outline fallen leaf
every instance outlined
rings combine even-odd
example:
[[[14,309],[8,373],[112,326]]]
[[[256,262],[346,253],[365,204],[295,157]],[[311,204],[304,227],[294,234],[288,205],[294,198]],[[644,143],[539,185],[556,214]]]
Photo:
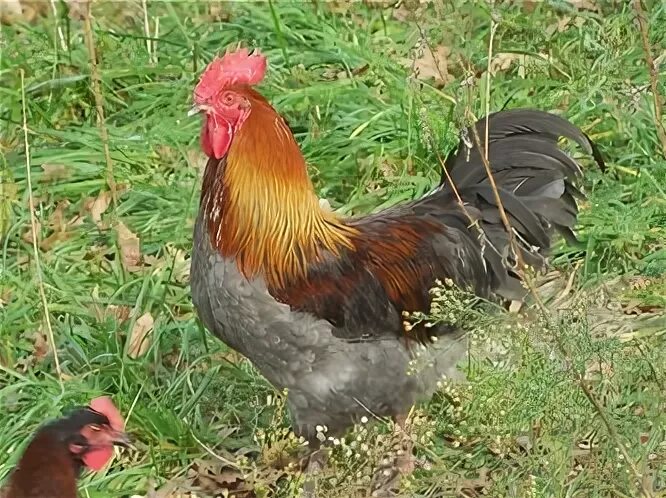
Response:
[[[550,36],[557,32],[558,33],[564,32],[568,27],[572,19],[572,18],[568,16],[564,16],[560,18],[556,22],[546,27],[546,33]]]
[[[47,252],[51,250],[56,243],[69,239],[74,233],[69,232],[59,231],[53,233],[39,242],[39,246],[41,250]]]
[[[414,76],[418,79],[423,80],[434,79],[436,87],[440,87],[453,80],[453,76],[448,73],[448,63],[451,50],[445,46],[440,45],[431,49],[427,46],[423,47],[423,53],[413,62]],[[411,68],[412,66],[412,61],[405,61]]]
[[[527,14],[531,13],[535,10],[537,3],[536,1],[532,0],[523,0],[522,4],[523,8],[523,9]]]
[[[84,19],[86,15],[86,0],[65,0],[68,7],[68,14],[69,18],[75,21],[79,21]]]
[[[33,237],[32,226],[29,222],[27,230],[22,234],[22,240],[29,244],[33,244]],[[39,221],[35,221],[37,238],[38,244],[41,239],[41,224]]]
[[[596,12],[600,12],[600,8],[597,4],[595,0],[568,0],[569,3],[575,8],[579,10],[586,10]]]
[[[12,292],[11,288],[7,287],[0,289],[0,306],[5,306],[3,305],[8,304],[12,297]]]
[[[427,8],[429,0],[404,0],[398,3],[393,3],[397,6],[392,9],[392,17],[399,21],[408,21],[420,18]]]
[[[130,272],[140,271],[141,267],[139,264],[141,259],[140,246],[140,239],[132,232],[122,222],[118,222],[116,229],[122,264],[125,269]]]
[[[150,312],[146,312],[136,320],[129,337],[129,345],[127,351],[128,356],[133,359],[136,359],[146,353],[150,347],[151,343],[151,335],[154,325],[154,320]]]
[[[98,322],[102,323],[109,317],[114,318],[118,324],[121,324],[128,320],[131,310],[130,306],[122,305],[117,305],[111,304],[105,307],[98,305],[100,304],[94,303],[90,308]]]
[[[66,211],[70,204],[68,200],[64,200],[59,202],[54,210],[49,217],[47,225],[52,231],[50,235],[40,241],[39,246],[44,251],[49,251],[56,243],[68,239],[74,234],[68,230],[69,228],[81,223],[82,223],[82,219],[77,216],[68,221],[65,219]]]
[[[41,177],[42,181],[48,182],[57,180],[64,179],[70,176],[69,171],[65,165],[57,163],[45,163],[41,166],[44,172]]]
[[[33,334],[33,344],[34,348],[33,353],[36,363],[42,361],[50,352],[50,346],[48,342],[44,333],[40,330]]]
[[[131,310],[130,306],[120,305],[109,305],[106,309],[105,316],[112,316],[118,321],[119,325],[126,321],[129,317]]]
[[[64,200],[59,202],[49,218],[48,223],[49,228],[55,231],[63,231],[67,229],[67,224],[65,221],[65,212],[70,204],[68,200]]]
[[[7,22],[8,24],[12,21],[20,17],[22,13],[22,9],[21,4],[19,0],[0,0],[0,8],[1,18],[3,22]]]
[[[98,227],[102,228],[102,221],[101,216],[108,208],[111,202],[112,197],[110,191],[106,191],[102,190],[96,198],[90,197],[84,201],[84,209],[89,212],[93,220]]]
[[[159,257],[152,255],[147,255],[143,257],[143,264],[150,266],[154,270],[160,270],[165,269],[169,271],[172,280],[179,283],[183,283],[189,280],[190,266],[191,260],[187,256],[186,251],[175,247],[171,244],[167,243],[164,247],[165,256]]]
[[[218,1],[214,1],[209,3],[208,7],[209,9],[209,15],[217,22],[228,22],[231,17],[231,12],[229,8],[225,2]]]
[[[345,14],[350,11],[351,4],[350,0],[330,0],[324,3],[326,7],[331,13],[336,14]]]
[[[0,22],[10,24],[17,22],[33,22],[36,18],[50,15],[48,2],[31,0],[0,0]]]
[[[15,363],[14,368],[21,372],[27,372],[41,362],[50,354],[52,354],[52,350],[42,327],[40,326],[39,330],[31,334],[27,332],[23,334],[24,338],[29,339],[32,344],[32,348],[27,356],[24,356]]]
[[[502,71],[506,71],[510,67],[514,61],[518,60],[520,56],[518,54],[508,53],[497,53],[493,58],[490,65],[490,72],[493,76]]]
[[[640,315],[644,313],[655,313],[662,310],[664,307],[657,304],[645,304],[642,300],[638,299],[634,299],[622,304],[622,310],[624,314],[631,315]]]
[[[631,288],[635,290],[644,290],[648,288],[652,283],[650,279],[642,276],[637,276],[634,278],[630,280]]]

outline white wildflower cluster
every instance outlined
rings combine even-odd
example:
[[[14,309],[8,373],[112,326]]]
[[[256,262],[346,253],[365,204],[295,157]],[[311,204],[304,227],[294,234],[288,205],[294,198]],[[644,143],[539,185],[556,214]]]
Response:
[[[435,437],[435,422],[416,410],[402,429],[391,423],[371,422],[372,416],[363,416],[346,436],[338,438],[327,435],[327,428],[323,425],[316,427],[318,438],[320,433],[323,437],[323,444],[331,449],[327,467],[331,474],[323,477],[323,487],[326,491],[326,496],[346,496],[336,493],[355,488],[370,488],[377,473],[383,469],[389,469],[394,465],[398,458],[407,457],[411,454],[411,449],[405,445],[406,440],[421,448],[434,446]],[[409,487],[410,482],[403,482],[404,486]],[[419,463],[420,468],[428,465]]]
[[[463,290],[456,286],[452,279],[446,278],[443,282],[438,279],[435,286],[429,291],[432,298],[429,313],[402,311],[403,325],[406,332],[410,332],[418,325],[422,324],[426,328],[431,328],[439,324],[445,323],[457,327],[467,327],[479,314],[474,310],[479,300],[474,294]]]

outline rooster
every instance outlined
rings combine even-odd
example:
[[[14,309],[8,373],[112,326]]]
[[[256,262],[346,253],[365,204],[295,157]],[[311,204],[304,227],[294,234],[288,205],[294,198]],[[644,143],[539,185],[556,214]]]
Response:
[[[191,276],[192,300],[205,327],[223,341],[249,359],[275,388],[288,391],[287,400],[295,432],[316,445],[318,427],[327,429],[326,436],[339,435],[362,417],[393,417],[400,425],[414,403],[430,395],[443,373],[451,374],[465,351],[463,332],[450,325],[405,327],[404,312],[429,312],[432,286],[445,278],[483,298],[523,299],[526,294],[516,263],[521,260],[536,268],[544,267],[554,231],[573,241],[578,209],[575,198],[583,196],[574,183],[581,175],[580,165],[556,145],[561,136],[571,139],[602,161],[595,147],[586,135],[561,117],[537,110],[507,110],[488,116],[488,161],[521,255],[518,259],[511,250],[512,237],[507,233],[479,148],[461,148],[448,158],[441,184],[426,196],[365,217],[346,219],[320,207],[302,153],[286,121],[254,87],[264,78],[268,61],[262,53],[240,49],[215,59],[207,66],[193,92],[192,114],[204,113],[200,141],[208,160],[203,177],[199,211],[194,230]],[[414,376],[407,373],[411,359],[428,353],[430,366]],[[475,124],[477,137],[485,138],[485,119]]]
[[[21,457],[18,464],[10,476],[7,486],[0,493],[0,497],[9,498],[77,498],[77,479],[83,467],[96,471],[101,470],[112,457],[114,445],[127,446],[130,442],[123,430],[124,423],[121,415],[108,397],[100,397],[91,401],[90,406],[75,409],[66,417],[46,424],[37,432]]]

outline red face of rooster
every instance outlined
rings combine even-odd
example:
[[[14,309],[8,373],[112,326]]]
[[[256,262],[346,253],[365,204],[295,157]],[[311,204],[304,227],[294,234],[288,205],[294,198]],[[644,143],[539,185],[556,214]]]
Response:
[[[249,115],[251,111],[251,104],[249,100],[242,92],[242,87],[259,83],[264,77],[267,64],[266,58],[257,51],[249,53],[247,49],[240,49],[235,52],[226,54],[220,58],[216,58],[208,65],[194,91],[194,105],[189,115],[203,111],[206,114],[202,128],[201,137],[201,145],[204,152],[210,157],[220,159],[227,153],[233,138]]]

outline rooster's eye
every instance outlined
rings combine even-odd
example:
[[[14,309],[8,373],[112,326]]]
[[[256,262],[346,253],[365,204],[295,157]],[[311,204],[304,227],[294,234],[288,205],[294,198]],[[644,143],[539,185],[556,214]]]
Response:
[[[90,424],[89,427],[91,430],[96,432],[101,430],[101,427],[99,425],[95,424]]]
[[[234,100],[235,100],[233,95],[229,93],[224,96],[222,100],[225,105],[229,105],[233,104]]]

